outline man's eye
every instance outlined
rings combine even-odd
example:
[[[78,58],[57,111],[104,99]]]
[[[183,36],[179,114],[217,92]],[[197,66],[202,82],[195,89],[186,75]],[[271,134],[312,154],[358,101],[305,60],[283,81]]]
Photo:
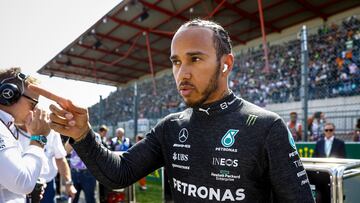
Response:
[[[192,57],[191,60],[192,58],[192,62],[196,62],[202,60],[198,57]]]
[[[174,65],[180,65],[180,61],[178,60],[173,60],[172,63]]]

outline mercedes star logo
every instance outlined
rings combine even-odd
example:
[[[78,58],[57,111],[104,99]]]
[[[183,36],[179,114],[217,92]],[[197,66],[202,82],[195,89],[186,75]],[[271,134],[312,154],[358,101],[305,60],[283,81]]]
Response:
[[[187,140],[188,136],[188,132],[186,128],[182,128],[179,133],[179,140],[182,144],[183,143]]]
[[[2,92],[2,96],[6,99],[11,99],[14,95],[14,94],[13,90],[12,90],[8,88],[4,89]]]

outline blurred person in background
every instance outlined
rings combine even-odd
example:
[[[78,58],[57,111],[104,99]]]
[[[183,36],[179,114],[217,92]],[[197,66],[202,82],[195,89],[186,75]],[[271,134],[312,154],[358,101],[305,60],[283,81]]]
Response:
[[[111,150],[111,146],[108,140],[107,135],[108,130],[109,130],[107,126],[105,125],[101,125],[99,128],[98,133],[101,139],[102,146],[103,144],[107,149]],[[107,194],[109,190],[106,186],[100,183],[99,184],[99,190],[100,202],[102,203],[106,203],[107,201]]]
[[[99,127],[98,134],[99,134],[101,138],[101,142],[106,148],[111,149],[110,143],[109,143],[108,139],[107,134],[109,130],[107,126],[106,125],[102,125]]]
[[[60,134],[54,131],[50,131],[50,132],[47,136],[47,142],[45,146],[45,154],[47,158],[48,164],[48,172],[39,176],[46,181],[47,188],[46,186],[44,196],[40,203],[56,203],[56,185],[55,178],[58,172],[65,181],[65,191],[68,196],[74,199],[76,192],[76,190],[72,182],[70,169],[68,163],[66,159],[66,152],[62,143],[61,139]],[[29,145],[31,136],[26,129],[26,126],[16,126],[17,133],[19,134],[19,141],[23,149],[25,149],[31,145]]]
[[[111,139],[111,147],[112,151],[126,151],[132,146],[131,142],[129,138],[125,137],[125,132],[123,128],[117,128],[115,132],[116,132],[116,136],[115,137]]]
[[[34,191],[41,172],[46,172],[46,157],[44,153],[44,146],[46,143],[46,137],[50,130],[47,123],[45,112],[36,108],[39,95],[27,88],[31,84],[37,84],[38,80],[31,76],[27,76],[22,73],[20,68],[11,68],[7,69],[0,69],[0,147],[0,202],[5,203],[9,202],[14,203],[25,203],[26,195]],[[25,125],[31,134],[29,146],[26,149],[22,149],[18,141],[19,136],[16,132],[15,125]],[[38,192],[35,198],[35,193],[32,194],[34,199],[42,199],[43,186],[36,189]]]
[[[314,153],[314,157],[327,157],[342,158],[346,158],[345,145],[344,141],[343,141],[339,139],[335,138],[334,133],[335,135],[335,125],[332,123],[326,123],[324,126],[324,138],[320,139],[316,144]]]
[[[120,156],[108,150],[96,141],[94,132],[91,128],[87,109],[74,105],[72,101],[65,99],[37,86],[31,86],[33,90],[46,97],[57,102],[61,108],[54,105],[49,106],[52,112],[51,123],[52,128],[70,137],[70,143],[94,174],[102,183],[115,188],[121,188],[132,184],[153,171],[161,167],[165,167],[175,202],[232,202],[236,201],[251,202],[314,202],[306,172],[302,164],[293,139],[284,121],[276,114],[265,110],[236,96],[228,87],[229,75],[233,67],[234,59],[230,38],[226,30],[215,22],[201,19],[195,19],[183,24],[176,32],[171,43],[171,60],[174,79],[179,93],[188,107],[185,111],[168,115],[146,134],[145,138],[136,144]]]
[[[310,141],[317,141],[321,139],[324,135],[324,125],[326,122],[325,115],[324,113],[319,111],[320,112],[315,112],[313,116],[312,117],[308,119],[308,126],[310,138]]]
[[[353,141],[358,142],[360,141],[360,117],[358,120],[357,118],[357,122],[354,129],[353,136]]]
[[[290,115],[290,120],[287,124],[287,126],[289,129],[292,135],[294,140],[297,141],[301,141],[302,137],[302,127],[301,123],[297,121],[297,113],[295,112],[291,112]]]

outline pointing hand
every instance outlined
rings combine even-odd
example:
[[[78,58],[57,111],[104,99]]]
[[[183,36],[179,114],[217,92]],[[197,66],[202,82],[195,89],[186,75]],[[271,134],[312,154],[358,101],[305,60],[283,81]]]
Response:
[[[87,109],[85,108],[74,105],[72,101],[64,98],[53,93],[38,86],[30,85],[29,88],[36,93],[49,99],[56,102],[60,107],[60,108],[54,105],[50,105],[50,111],[52,112],[50,115],[50,121],[51,119],[50,127],[61,134],[71,137],[76,141],[82,139],[89,131],[91,127],[89,121],[89,117]]]

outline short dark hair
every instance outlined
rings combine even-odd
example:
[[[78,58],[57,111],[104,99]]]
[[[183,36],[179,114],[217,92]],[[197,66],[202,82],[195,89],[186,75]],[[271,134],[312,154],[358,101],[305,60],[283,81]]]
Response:
[[[101,125],[99,129],[100,132],[107,131],[109,130],[107,126],[105,125]]]
[[[314,118],[320,119],[321,117],[322,112],[320,111],[314,113]]]
[[[219,24],[213,21],[211,21],[197,18],[184,23],[179,29],[183,27],[202,27],[210,29],[213,31],[213,39],[217,57],[218,62],[219,61],[223,55],[232,53],[232,49],[231,40],[227,31]]]

